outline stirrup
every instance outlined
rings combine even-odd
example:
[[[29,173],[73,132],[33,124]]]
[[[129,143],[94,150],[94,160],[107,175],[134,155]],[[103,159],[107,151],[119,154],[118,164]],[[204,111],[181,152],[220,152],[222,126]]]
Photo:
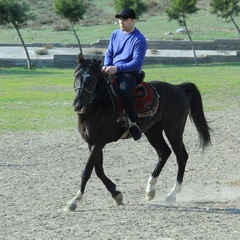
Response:
[[[142,137],[142,133],[140,129],[135,122],[133,124],[132,122],[129,126],[128,130],[130,134],[136,142],[138,140]]]

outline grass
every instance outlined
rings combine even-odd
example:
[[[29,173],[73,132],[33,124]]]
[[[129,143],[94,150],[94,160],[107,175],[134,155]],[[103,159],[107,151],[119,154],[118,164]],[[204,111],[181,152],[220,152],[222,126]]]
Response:
[[[32,22],[29,22],[27,26],[22,28],[21,32],[26,43],[50,43],[77,44],[76,39],[72,33],[71,29],[64,31],[55,31],[57,25],[66,24],[66,20],[60,19],[55,13],[53,2],[52,0],[41,1],[29,0],[31,4],[33,13],[36,15],[36,20]],[[80,39],[82,44],[88,44],[100,39],[109,39],[110,35],[114,29],[118,28],[117,20],[114,17],[115,13],[113,1],[111,0],[95,0],[91,2],[91,6],[83,19],[76,26],[77,33]],[[227,22],[210,13],[209,0],[201,0],[200,10],[196,14],[190,15],[187,20],[188,28],[193,32],[192,35],[193,41],[202,40],[213,40],[219,38],[238,38],[240,37],[232,22]],[[165,12],[156,7],[151,9],[142,15],[136,25],[144,34],[148,40],[158,40],[187,39],[187,35],[177,34],[176,31],[179,26],[175,20],[169,22]],[[11,26],[0,26],[0,43],[21,43],[15,29]],[[163,5],[164,0],[152,0],[151,2],[157,2],[159,6]],[[238,24],[240,21],[240,15],[234,19]],[[167,35],[166,32],[172,32],[174,35]]]
[[[59,129],[64,128],[76,128],[77,122],[76,114],[73,112],[72,103],[74,97],[73,82],[73,69],[63,69],[45,68],[28,71],[30,70],[19,68],[13,68],[9,69],[3,68],[0,71],[0,133],[8,131],[25,131],[38,130],[38,131]],[[147,66],[144,69],[146,73],[146,81],[157,79],[175,84],[188,81],[196,83],[202,94],[205,111],[214,111],[232,109],[239,107],[240,97],[240,71],[239,64],[235,63],[227,64],[214,64],[194,66],[193,65],[177,66],[167,66],[163,65]]]
[[[203,98],[204,106],[206,111],[212,111],[232,109],[239,107],[240,97],[239,93],[240,89],[240,72],[239,63],[230,63],[226,64],[220,63],[215,63],[211,64],[195,66],[190,65],[178,66],[156,66],[154,69],[153,66],[149,66],[150,72],[146,71],[147,79],[156,79],[176,84],[189,81],[195,83],[199,88],[202,94]]]
[[[1,69],[0,74],[0,94],[1,98],[0,109],[0,116],[1,131],[8,130],[33,130],[56,129],[69,126],[75,122],[73,118],[71,102],[74,94],[72,87],[73,81],[73,70],[47,69],[42,69],[30,71],[26,69],[21,69],[17,68],[15,69]]]

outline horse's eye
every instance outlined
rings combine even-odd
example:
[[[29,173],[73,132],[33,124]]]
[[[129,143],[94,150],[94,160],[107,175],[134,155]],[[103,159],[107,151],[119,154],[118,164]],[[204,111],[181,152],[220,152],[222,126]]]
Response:
[[[84,80],[87,80],[92,78],[90,74],[89,73],[85,73],[82,75]]]

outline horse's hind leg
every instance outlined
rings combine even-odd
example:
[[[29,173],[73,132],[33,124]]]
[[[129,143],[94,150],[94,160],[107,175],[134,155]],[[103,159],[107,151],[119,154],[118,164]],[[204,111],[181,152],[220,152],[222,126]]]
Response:
[[[188,155],[185,148],[182,137],[182,132],[184,132],[179,130],[175,132],[174,131],[174,135],[172,131],[171,134],[167,131],[166,130],[166,135],[176,156],[177,160],[178,168],[177,179],[175,184],[173,188],[168,194],[165,200],[165,201],[170,202],[175,202],[177,193],[180,193],[182,188],[182,183],[184,175],[186,165],[188,157]]]
[[[95,171],[97,175],[101,180],[106,187],[109,192],[111,193],[112,197],[115,201],[117,205],[121,205],[123,199],[122,194],[121,192],[116,190],[116,185],[105,175],[103,167],[103,156],[101,153],[101,158],[99,160],[96,164],[95,167]]]
[[[152,200],[155,196],[155,186],[157,182],[157,179],[161,172],[165,164],[171,153],[171,149],[168,146],[163,137],[162,133],[162,129],[159,125],[158,127],[155,126],[147,131],[145,134],[149,142],[155,149],[159,157],[158,162],[154,170],[148,180],[147,186],[146,189],[146,200],[148,201]]]

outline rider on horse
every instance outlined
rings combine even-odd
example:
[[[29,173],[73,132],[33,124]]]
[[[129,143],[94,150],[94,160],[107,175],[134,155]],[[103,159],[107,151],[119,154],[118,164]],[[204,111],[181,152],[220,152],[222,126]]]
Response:
[[[124,8],[115,18],[119,18],[119,25],[120,29],[114,31],[111,36],[107,52],[105,57],[103,70],[106,74],[111,75],[116,75],[120,94],[122,98],[125,110],[127,114],[129,125],[129,131],[134,140],[139,140],[142,136],[141,130],[139,128],[136,123],[137,116],[136,111],[136,104],[134,96],[134,90],[137,84],[141,77],[142,67],[144,59],[147,49],[147,43],[146,39],[142,33],[135,27],[136,20],[136,16],[135,11],[129,8]]]

